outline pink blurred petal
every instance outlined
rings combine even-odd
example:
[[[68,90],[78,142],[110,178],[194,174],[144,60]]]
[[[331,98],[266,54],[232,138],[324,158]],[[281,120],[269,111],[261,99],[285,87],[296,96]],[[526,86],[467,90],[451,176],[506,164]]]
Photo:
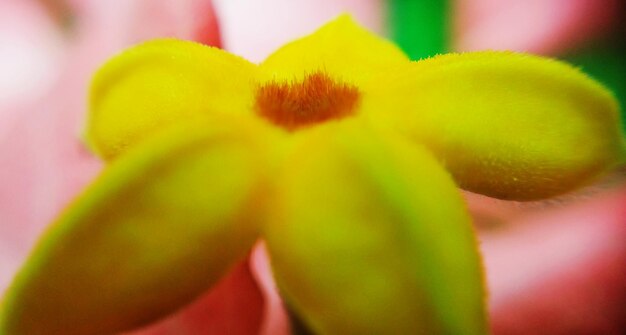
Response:
[[[626,245],[626,187],[567,208],[550,210],[545,213],[534,213],[498,230],[483,232],[480,239],[487,275],[492,326],[495,334],[620,334],[626,330]]]
[[[259,335],[289,335],[290,331],[287,313],[283,305],[282,300],[278,293],[278,290],[272,276],[269,258],[264,242],[259,242],[252,252],[251,264],[254,276],[259,284],[263,293],[265,302],[265,311],[262,328]]]
[[[34,1],[26,0],[2,0],[0,4],[0,74],[0,120],[0,138],[7,132],[9,127],[19,114],[19,105],[41,97],[60,74],[59,67],[64,55],[64,41],[52,18],[48,15],[44,8]]]
[[[15,267],[24,259],[43,229],[69,200],[93,178],[99,169],[99,163],[85,151],[78,141],[74,119],[67,117],[69,111],[76,106],[59,91],[59,100],[46,104],[39,104],[31,109],[23,111],[22,117],[13,129],[0,144],[0,181],[4,187],[0,189],[0,223],[0,239],[5,247],[13,251],[13,256],[19,261],[11,264]],[[2,276],[0,280],[0,290],[4,288],[11,278]],[[72,87],[71,83],[67,82],[68,87]]]
[[[128,46],[144,39],[161,36],[176,36],[189,39],[201,38],[218,42],[217,30],[211,32],[205,29],[215,24],[199,20],[199,9],[207,10],[206,21],[214,20],[209,0],[176,1],[172,0],[150,1],[101,1],[91,0],[82,2],[79,11],[76,41],[67,51],[67,57],[63,63],[61,77],[42,99],[24,104],[14,110],[20,115],[14,123],[0,115],[0,123],[8,122],[6,134],[0,133],[0,190],[0,243],[15,261],[0,264],[0,294],[12,278],[4,274],[15,272],[42,231],[68,202],[90,182],[100,169],[100,163],[86,152],[79,139],[82,120],[86,112],[87,87],[92,73],[105,60],[115,53]],[[157,10],[157,3],[164,6],[158,24],[150,23],[151,18],[144,16],[142,9],[151,8]],[[167,14],[171,8],[183,8],[171,15]],[[153,27],[154,31],[144,29],[144,25]],[[190,17],[196,18],[195,24],[190,24]],[[141,21],[131,14],[140,15]]]
[[[255,62],[259,62],[263,60],[272,52],[284,44],[294,39],[310,33],[329,20],[342,13],[347,12],[351,14],[363,25],[376,32],[381,32],[383,28],[383,0],[327,0],[305,1],[281,0],[252,1],[244,0],[215,0],[214,4],[221,19],[221,31],[226,49]]]
[[[210,291],[186,308],[164,320],[138,331],[126,333],[128,335],[179,335],[212,334],[251,335],[259,333],[263,316],[264,302],[263,296],[250,269],[250,265],[247,260],[235,266],[233,270]]]
[[[84,27],[78,28],[89,32],[91,39],[102,39],[99,41],[121,49],[144,40],[156,37],[173,37],[192,40],[215,46],[220,46],[220,38],[215,14],[211,0],[138,0],[134,1],[116,0],[107,1],[91,0],[72,0]]]
[[[462,51],[489,49],[504,49],[544,54],[562,53],[606,32],[617,23],[619,10],[624,7],[620,0],[459,0],[456,5],[457,23],[455,30],[455,49]]]

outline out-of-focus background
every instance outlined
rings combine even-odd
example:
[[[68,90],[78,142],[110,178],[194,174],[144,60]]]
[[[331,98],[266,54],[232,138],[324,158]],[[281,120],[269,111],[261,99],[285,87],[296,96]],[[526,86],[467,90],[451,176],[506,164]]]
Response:
[[[101,62],[128,46],[149,38],[166,36],[183,38],[221,47],[258,63],[285,42],[308,33],[340,13],[347,12],[372,31],[396,41],[414,60],[445,52],[502,49],[529,52],[557,58],[573,63],[610,88],[624,107],[626,99],[626,2],[619,0],[217,0],[0,0],[0,295],[44,227],[101,169],[101,164],[86,151],[80,141],[80,128],[86,108],[87,89],[90,76]],[[577,194],[550,202],[527,204],[509,203],[467,194],[468,203],[476,221],[486,268],[492,329],[497,334],[626,334],[626,189],[623,169],[598,184]]]

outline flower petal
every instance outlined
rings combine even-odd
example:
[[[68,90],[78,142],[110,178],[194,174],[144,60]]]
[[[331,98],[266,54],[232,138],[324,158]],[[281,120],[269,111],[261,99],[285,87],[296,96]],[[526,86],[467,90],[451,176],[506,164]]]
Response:
[[[196,335],[200,334],[211,335],[246,335],[259,334],[261,328],[264,311],[264,299],[261,290],[252,273],[248,258],[238,264],[208,292],[191,304],[167,318],[145,328],[127,333],[122,335]]]
[[[257,210],[262,204],[258,196],[261,191],[264,163],[255,126],[226,118],[213,118],[209,124],[177,127],[145,143],[112,164],[98,180],[64,213],[39,244],[7,293],[3,313],[0,317],[0,334],[77,334],[110,333],[131,329],[155,320],[191,301],[210,287],[238,260],[243,258],[257,237]]]
[[[271,220],[265,228],[266,238],[278,284],[290,304],[316,334],[482,334],[486,332],[482,277],[476,245],[468,217],[459,194],[450,178],[426,152],[404,141],[355,128],[348,122],[319,127],[304,135],[304,140],[298,143],[283,172]]]
[[[216,112],[249,113],[253,97],[252,87],[257,67],[243,59],[218,49],[191,42],[169,39],[162,39],[144,43],[127,50],[104,65],[96,74],[91,87],[90,108],[86,137],[93,150],[99,155],[108,160],[112,159],[129,147],[153,133],[183,120]]]
[[[444,55],[416,63],[402,73],[377,81],[377,86],[369,88],[368,100],[361,104],[380,120],[386,118],[432,149],[451,172],[460,186],[468,190],[503,199],[530,200],[545,198],[567,192],[588,182],[615,165],[623,155],[624,144],[620,126],[617,102],[604,87],[567,64],[541,57],[505,52],[479,52],[473,53]]]
[[[276,80],[283,81],[302,80],[305,75],[317,72],[324,72],[346,82],[357,85],[366,80],[372,75],[396,66],[408,63],[408,58],[397,46],[369,32],[360,26],[349,15],[342,15],[327,24],[312,34],[285,45],[267,58],[261,65],[262,79],[272,81]]]

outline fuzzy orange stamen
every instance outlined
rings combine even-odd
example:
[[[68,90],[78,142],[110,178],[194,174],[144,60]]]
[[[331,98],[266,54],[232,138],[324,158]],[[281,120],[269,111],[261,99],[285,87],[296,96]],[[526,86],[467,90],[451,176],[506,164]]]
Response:
[[[334,80],[322,72],[317,72],[306,76],[302,82],[281,83],[271,82],[259,87],[256,94],[256,111],[261,115],[272,122],[290,131],[334,119],[339,119],[353,114],[359,101],[360,93],[357,88],[351,85]]]

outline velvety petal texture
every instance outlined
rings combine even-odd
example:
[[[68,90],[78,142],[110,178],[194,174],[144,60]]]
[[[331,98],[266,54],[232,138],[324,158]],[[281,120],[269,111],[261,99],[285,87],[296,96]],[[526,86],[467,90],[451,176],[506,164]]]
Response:
[[[286,45],[258,66],[223,51],[177,40],[154,40],[127,50],[103,66],[93,80],[86,138],[93,150],[110,163],[104,173],[51,227],[15,280],[0,310],[0,334],[105,334],[136,329],[177,311],[206,292],[245,256],[257,238],[265,238],[278,285],[289,305],[311,330],[323,334],[487,334],[482,270],[470,219],[456,185],[498,198],[524,200],[544,198],[572,190],[608,170],[623,158],[624,146],[615,100],[603,87],[568,65],[544,58],[511,53],[484,52],[441,56],[412,64],[398,48],[361,28],[343,15],[311,35]]]
[[[137,327],[170,313],[193,300],[225,274],[236,261],[243,258],[256,239],[258,219],[255,208],[262,203],[259,198],[262,186],[264,164],[254,128],[225,118],[194,127],[177,128],[136,148],[110,166],[105,172],[59,219],[41,241],[9,290],[0,321],[0,334],[107,334]]]
[[[458,184],[465,189],[501,199],[520,200],[534,200],[562,194],[588,183],[596,177],[616,165],[624,156],[625,145],[620,125],[618,104],[608,90],[576,69],[564,63],[541,57],[508,52],[477,52],[473,53],[443,55],[415,63],[404,72],[391,74],[377,82],[362,106],[375,114],[378,120],[387,118],[416,140],[427,145],[454,176]]]
[[[408,57],[394,44],[371,33],[360,26],[348,15],[343,15],[325,25],[314,33],[310,35],[287,44],[268,57],[265,61],[261,63],[262,81],[287,81],[300,80],[305,76],[312,73],[323,72],[340,81],[346,81],[352,84],[360,84],[368,80],[373,75],[387,70],[391,67],[403,65],[408,63]]]
[[[282,171],[270,221],[264,230],[277,281],[288,302],[314,332],[320,334],[486,334],[483,284],[476,245],[469,220],[459,195],[451,179],[428,153],[407,141],[371,132],[361,123],[346,122],[315,129],[303,135],[302,141],[296,144]]]
[[[139,45],[129,49],[112,59],[97,72],[92,83],[90,95],[90,108],[86,137],[92,149],[100,156],[108,160],[112,159],[125,150],[129,146],[143,139],[156,131],[185,120],[218,112],[231,113],[245,113],[250,111],[256,67],[243,59],[218,49],[191,42],[171,39],[157,39]]]

